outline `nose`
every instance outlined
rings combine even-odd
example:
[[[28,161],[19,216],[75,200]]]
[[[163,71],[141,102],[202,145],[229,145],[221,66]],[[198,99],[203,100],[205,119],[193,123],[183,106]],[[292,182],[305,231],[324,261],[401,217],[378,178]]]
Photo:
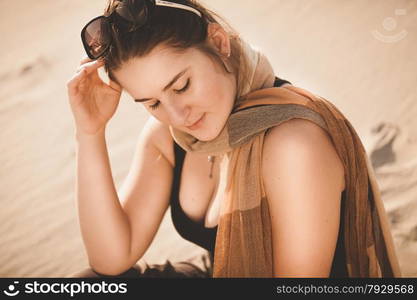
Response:
[[[179,101],[173,101],[168,104],[166,108],[167,113],[170,124],[175,127],[181,127],[186,126],[192,124],[188,124],[193,120],[189,120],[191,110],[190,106],[185,103],[180,103],[180,99],[175,99]]]

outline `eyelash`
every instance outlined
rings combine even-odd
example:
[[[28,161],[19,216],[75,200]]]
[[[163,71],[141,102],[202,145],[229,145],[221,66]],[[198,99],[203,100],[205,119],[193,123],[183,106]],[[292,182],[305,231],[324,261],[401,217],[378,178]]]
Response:
[[[190,84],[190,79],[188,79],[186,84],[183,88],[179,90],[174,90],[179,94],[180,94],[184,92],[189,88]],[[158,108],[160,104],[160,102],[159,101],[154,104],[149,106],[152,110],[154,110]]]

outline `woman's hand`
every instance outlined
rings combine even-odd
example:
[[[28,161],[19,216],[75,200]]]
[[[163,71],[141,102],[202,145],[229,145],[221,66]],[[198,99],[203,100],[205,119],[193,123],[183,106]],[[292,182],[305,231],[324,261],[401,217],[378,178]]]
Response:
[[[98,60],[92,61],[90,58],[86,57],[80,61],[80,65],[76,73],[67,83],[68,97],[75,121],[77,133],[86,134],[94,134],[103,129],[114,114],[120,100],[122,89],[120,85],[111,80],[108,85],[102,81],[98,73],[98,68],[104,65],[103,60]]]

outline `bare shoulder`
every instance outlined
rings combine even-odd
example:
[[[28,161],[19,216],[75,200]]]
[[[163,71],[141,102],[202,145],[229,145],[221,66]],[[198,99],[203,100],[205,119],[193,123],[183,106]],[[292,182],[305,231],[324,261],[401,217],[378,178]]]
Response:
[[[329,135],[325,130],[313,122],[305,119],[296,118],[287,121],[268,130],[264,140],[263,157],[264,163],[270,162],[276,165],[287,166],[292,169],[302,162],[304,169],[310,167],[312,172],[327,170],[332,173],[333,182],[328,182],[339,186],[342,192],[345,186],[343,164]],[[274,171],[269,168],[265,168],[265,171]]]
[[[272,230],[274,265],[274,275],[280,277],[325,277],[329,275],[338,233],[340,214],[341,193],[344,188],[344,170],[330,137],[327,132],[313,122],[302,119],[292,119],[270,129],[267,133],[264,140],[262,162],[262,176],[270,211]]]
[[[289,137],[297,138],[302,137],[309,136],[312,134],[316,137],[327,138],[330,142],[330,138],[326,131],[312,121],[300,118],[295,118],[284,122],[269,129],[267,133],[267,140],[271,140],[275,139],[279,136],[281,138],[285,135]]]
[[[173,147],[173,139],[169,130],[169,127],[165,124],[161,122],[151,115],[146,122],[144,128],[145,134],[150,134],[150,139],[153,144],[169,162],[173,166],[175,165],[175,161]]]

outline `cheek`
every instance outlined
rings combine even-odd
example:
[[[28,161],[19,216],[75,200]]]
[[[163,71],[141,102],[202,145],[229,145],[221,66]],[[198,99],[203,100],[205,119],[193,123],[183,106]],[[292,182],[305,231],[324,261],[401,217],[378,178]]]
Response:
[[[233,100],[231,96],[227,86],[222,82],[214,81],[208,82],[207,80],[200,88],[197,92],[198,96],[196,97],[199,99],[199,103],[205,103],[202,105],[214,111],[223,111],[229,108],[232,104]]]

